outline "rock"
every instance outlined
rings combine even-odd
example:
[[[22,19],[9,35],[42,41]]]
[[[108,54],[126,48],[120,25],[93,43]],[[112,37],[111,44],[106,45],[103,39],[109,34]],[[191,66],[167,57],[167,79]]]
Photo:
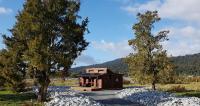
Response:
[[[55,97],[50,101],[45,103],[45,106],[103,106],[99,103],[98,103],[90,98],[85,96],[79,95],[73,95],[75,96],[69,95],[58,95]]]
[[[129,88],[116,92],[117,96],[123,99],[128,100],[135,102],[138,102],[147,106],[200,106],[200,98],[194,97],[177,97],[174,95],[169,93],[157,91],[153,91],[148,89],[142,88]]]
[[[51,99],[49,100],[51,101],[45,102],[45,106],[101,106],[103,105],[90,98],[86,96],[79,94],[76,92],[72,90],[68,87],[60,86],[50,86],[48,89],[48,97]],[[36,87],[32,90],[36,93],[38,93],[38,88]]]
[[[175,98],[172,98],[171,101],[167,101],[162,103],[159,103],[158,106],[200,106],[200,98],[194,97],[182,97],[178,98],[179,97]]]

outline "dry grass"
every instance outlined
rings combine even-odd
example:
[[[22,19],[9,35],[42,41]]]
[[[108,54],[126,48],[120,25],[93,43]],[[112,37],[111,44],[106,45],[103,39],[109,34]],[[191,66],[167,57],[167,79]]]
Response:
[[[188,90],[196,91],[200,91],[200,82],[190,82],[192,83],[182,84],[156,84],[157,89],[164,91],[166,91],[170,89],[171,89],[172,86],[179,86],[184,87]],[[124,87],[137,86],[141,86],[148,87],[148,88],[152,86],[149,84],[143,84],[145,85],[137,84],[125,84]]]
[[[180,85],[176,86],[170,86],[172,87],[167,90],[170,92],[184,92],[189,91],[183,86]]]
[[[170,89],[171,89],[172,86],[178,86],[185,87],[186,90],[191,91],[200,91],[200,82],[189,82],[191,83],[183,84],[159,84],[157,85],[158,89],[160,89],[166,91]]]
[[[67,80],[63,81],[62,79],[58,78],[56,79],[52,79],[50,85],[53,86],[78,86],[78,79],[74,78],[65,79]]]
[[[183,84],[156,84],[157,89],[161,91],[164,91],[174,93],[179,96],[187,96],[196,97],[200,97],[200,82],[189,82],[191,83]],[[128,85],[124,85],[124,87],[137,86],[141,86],[150,88],[152,86],[149,84],[144,85],[138,84],[126,84]]]
[[[51,86],[78,86],[78,79],[76,78],[69,78],[64,81],[60,78],[53,78],[55,79],[51,79],[50,87]],[[34,81],[31,79],[26,79],[26,82],[27,86],[31,87],[32,86],[34,85]]]

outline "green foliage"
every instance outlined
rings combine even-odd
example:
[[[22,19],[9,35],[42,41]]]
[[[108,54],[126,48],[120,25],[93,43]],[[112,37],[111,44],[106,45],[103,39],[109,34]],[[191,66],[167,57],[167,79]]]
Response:
[[[9,51],[5,50],[1,50],[0,53],[0,79],[3,86],[9,89],[10,89],[15,92],[20,92],[24,91],[25,87],[25,81],[24,83],[25,75],[25,69],[26,65],[21,61],[19,57],[20,57],[14,50],[13,52],[13,48],[9,48]]]
[[[126,59],[126,61],[128,64],[130,72],[130,75],[137,80],[142,83],[145,81],[153,83],[152,84],[152,88],[155,89],[155,83],[159,82],[159,78],[160,79],[166,76],[164,75],[171,72],[168,71],[172,71],[172,67],[169,60],[167,56],[166,50],[163,50],[162,45],[161,46],[160,42],[167,40],[167,35],[170,31],[162,31],[157,34],[158,35],[153,35],[152,32],[153,25],[154,23],[159,21],[160,19],[156,11],[150,12],[152,11],[148,11],[143,14],[138,13],[137,18],[140,21],[133,26],[133,30],[135,30],[135,39],[133,39],[129,40],[129,44],[135,51],[135,53],[131,53]],[[161,75],[163,76],[158,76]]]
[[[50,75],[55,71],[66,71],[70,68],[74,61],[88,45],[88,42],[86,42],[83,35],[88,31],[87,27],[88,19],[81,20],[81,16],[78,16],[78,12],[80,8],[80,2],[75,0],[27,0],[24,5],[22,10],[17,16],[17,21],[15,25],[11,31],[12,33],[12,37],[5,37],[5,43],[8,48],[12,48],[16,47],[19,52],[20,56],[13,56],[16,58],[17,57],[24,62],[27,63],[28,68],[28,75],[35,79],[35,81],[39,87],[39,91],[38,100],[41,101],[47,100],[46,99],[47,88],[50,82]],[[10,49],[7,50],[10,52]]]
[[[16,29],[14,28],[9,31],[14,35],[10,37],[3,35],[4,42],[7,48],[0,51],[0,75],[1,79],[5,80],[5,81],[4,85],[16,92],[20,92],[24,90],[25,87],[24,78],[25,80],[26,68],[27,67],[25,62],[23,61],[22,57],[24,52],[26,48],[23,37],[18,35],[21,35],[15,31]]]
[[[175,69],[176,75],[187,75],[200,76],[200,60],[199,62],[200,58],[200,53],[196,54],[188,55],[183,56],[173,57],[171,59],[173,62],[175,66]]]

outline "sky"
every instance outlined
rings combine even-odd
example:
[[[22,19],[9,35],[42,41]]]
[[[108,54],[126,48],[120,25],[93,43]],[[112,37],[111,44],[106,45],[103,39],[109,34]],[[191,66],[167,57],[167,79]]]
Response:
[[[134,52],[130,46],[128,46],[128,40],[135,38],[134,32],[132,29],[133,24],[137,23],[136,15],[138,12],[143,13],[148,10],[152,11],[157,10],[160,17],[161,17],[161,21],[155,24],[153,31],[154,35],[155,34],[163,30],[169,30],[170,32],[168,35],[169,41],[162,42],[163,46],[167,51],[169,56],[177,56],[189,54],[200,53],[200,5],[200,0],[81,0],[81,6],[79,14],[83,18],[88,17],[90,21],[88,26],[90,33],[85,35],[85,39],[90,43],[89,45],[75,61],[73,67],[100,63],[112,60],[119,58],[126,57],[129,53]],[[10,35],[10,32],[7,30],[12,28],[16,21],[15,17],[17,14],[23,7],[24,0],[0,0],[0,33]],[[3,44],[2,37],[0,37],[0,48],[5,48],[5,45]]]

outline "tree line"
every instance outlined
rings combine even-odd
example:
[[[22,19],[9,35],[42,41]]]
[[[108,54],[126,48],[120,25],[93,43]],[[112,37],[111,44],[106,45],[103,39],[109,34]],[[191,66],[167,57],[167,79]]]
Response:
[[[181,56],[177,56],[171,57],[169,58],[171,62],[174,66],[174,68],[173,68],[175,76],[200,76],[200,58],[200,54],[198,53],[196,54],[187,55]],[[125,63],[124,58],[120,58],[118,59],[117,59],[110,61],[98,64],[86,66],[76,67],[69,70],[72,74],[73,73],[77,74],[82,72],[85,68],[98,67],[107,67],[112,70],[112,71],[116,73],[120,73],[127,77],[129,73],[128,72],[128,65],[129,64]]]

